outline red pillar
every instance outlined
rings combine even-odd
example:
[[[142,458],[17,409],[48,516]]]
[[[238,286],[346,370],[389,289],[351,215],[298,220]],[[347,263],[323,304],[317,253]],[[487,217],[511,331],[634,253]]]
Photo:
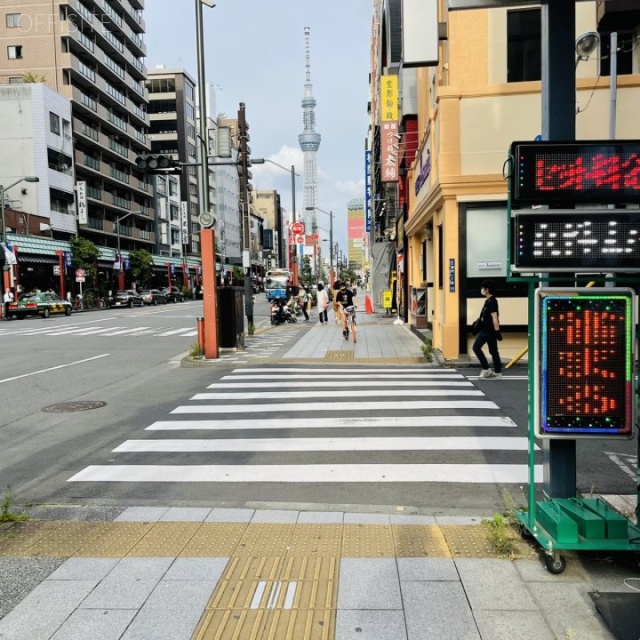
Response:
[[[219,355],[218,341],[217,300],[216,260],[215,245],[215,235],[213,229],[207,228],[201,230],[201,246],[204,324],[205,355],[206,359],[217,359]]]
[[[64,299],[66,298],[65,281],[65,266],[64,251],[60,250],[55,250],[58,257],[59,269],[59,283],[60,297]]]

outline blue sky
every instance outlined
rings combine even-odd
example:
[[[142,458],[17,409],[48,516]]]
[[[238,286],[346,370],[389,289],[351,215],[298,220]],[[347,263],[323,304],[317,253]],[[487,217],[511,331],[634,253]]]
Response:
[[[297,173],[303,174],[303,156],[298,144],[298,135],[303,131],[301,102],[305,84],[305,51],[304,28],[311,27],[311,76],[316,102],[316,129],[323,137],[318,153],[319,207],[334,214],[334,239],[346,250],[346,204],[352,198],[364,196],[364,147],[366,135],[371,22],[373,9],[373,0],[218,0],[215,8],[203,7],[205,37],[207,82],[217,86],[217,111],[236,118],[239,101],[245,102],[250,129],[252,156],[271,159],[286,167],[295,165]],[[160,63],[168,67],[182,66],[196,78],[195,0],[147,0],[145,14],[149,69]],[[260,189],[277,189],[287,210],[291,208],[290,174],[268,163],[253,168],[254,186]],[[296,178],[296,208],[301,214],[303,177]],[[318,213],[318,225],[329,230],[329,216]]]

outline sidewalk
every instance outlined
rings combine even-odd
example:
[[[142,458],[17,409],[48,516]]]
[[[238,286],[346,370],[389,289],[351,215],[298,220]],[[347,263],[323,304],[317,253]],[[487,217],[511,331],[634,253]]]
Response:
[[[308,640],[541,639],[604,640],[614,638],[590,597],[590,592],[634,593],[624,579],[640,577],[637,554],[564,554],[568,567],[560,576],[547,573],[539,547],[526,544],[514,533],[509,558],[499,556],[478,516],[452,517],[413,515],[374,506],[255,504],[230,507],[213,503],[207,508],[172,507],[29,507],[29,522],[0,524],[0,617],[0,640],[181,640],[274,639]],[[424,363],[420,340],[407,327],[382,316],[358,314],[358,343],[344,341],[340,327],[315,325],[269,360],[281,363],[406,365],[437,366]]]

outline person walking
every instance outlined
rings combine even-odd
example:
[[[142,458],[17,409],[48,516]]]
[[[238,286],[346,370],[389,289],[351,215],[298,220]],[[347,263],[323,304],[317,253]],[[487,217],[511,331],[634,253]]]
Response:
[[[486,298],[478,320],[478,327],[479,331],[473,345],[472,350],[480,362],[482,369],[478,379],[502,379],[501,367],[501,361],[497,343],[502,340],[500,329],[498,300],[495,296],[495,282],[491,280],[484,280],[481,284],[481,294]],[[489,369],[489,364],[483,350],[486,343],[494,365],[494,370]]]
[[[297,303],[299,307],[302,311],[305,318],[305,322],[309,322],[310,319],[307,308],[310,298],[307,288],[303,286],[301,289],[297,298]]]
[[[318,282],[317,287],[317,304],[319,315],[319,319],[321,324],[328,324],[328,314],[329,300],[327,292],[322,282]]]
[[[339,280],[335,280],[333,287],[333,296],[332,294],[333,302],[333,307],[335,322],[335,324],[342,324],[342,305],[338,302],[337,298],[339,291],[340,293],[341,284]]]
[[[9,306],[14,300],[14,296],[10,288],[7,288],[5,292],[3,297],[4,311],[4,320],[10,320],[9,313]]]

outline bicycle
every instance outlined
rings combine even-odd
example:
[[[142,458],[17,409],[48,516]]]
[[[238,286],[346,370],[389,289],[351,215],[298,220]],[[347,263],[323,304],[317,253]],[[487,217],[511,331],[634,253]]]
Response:
[[[351,305],[344,308],[344,312],[346,317],[345,330],[345,340],[349,340],[349,324],[353,335],[353,341],[355,345],[356,341],[356,310],[355,306]]]

